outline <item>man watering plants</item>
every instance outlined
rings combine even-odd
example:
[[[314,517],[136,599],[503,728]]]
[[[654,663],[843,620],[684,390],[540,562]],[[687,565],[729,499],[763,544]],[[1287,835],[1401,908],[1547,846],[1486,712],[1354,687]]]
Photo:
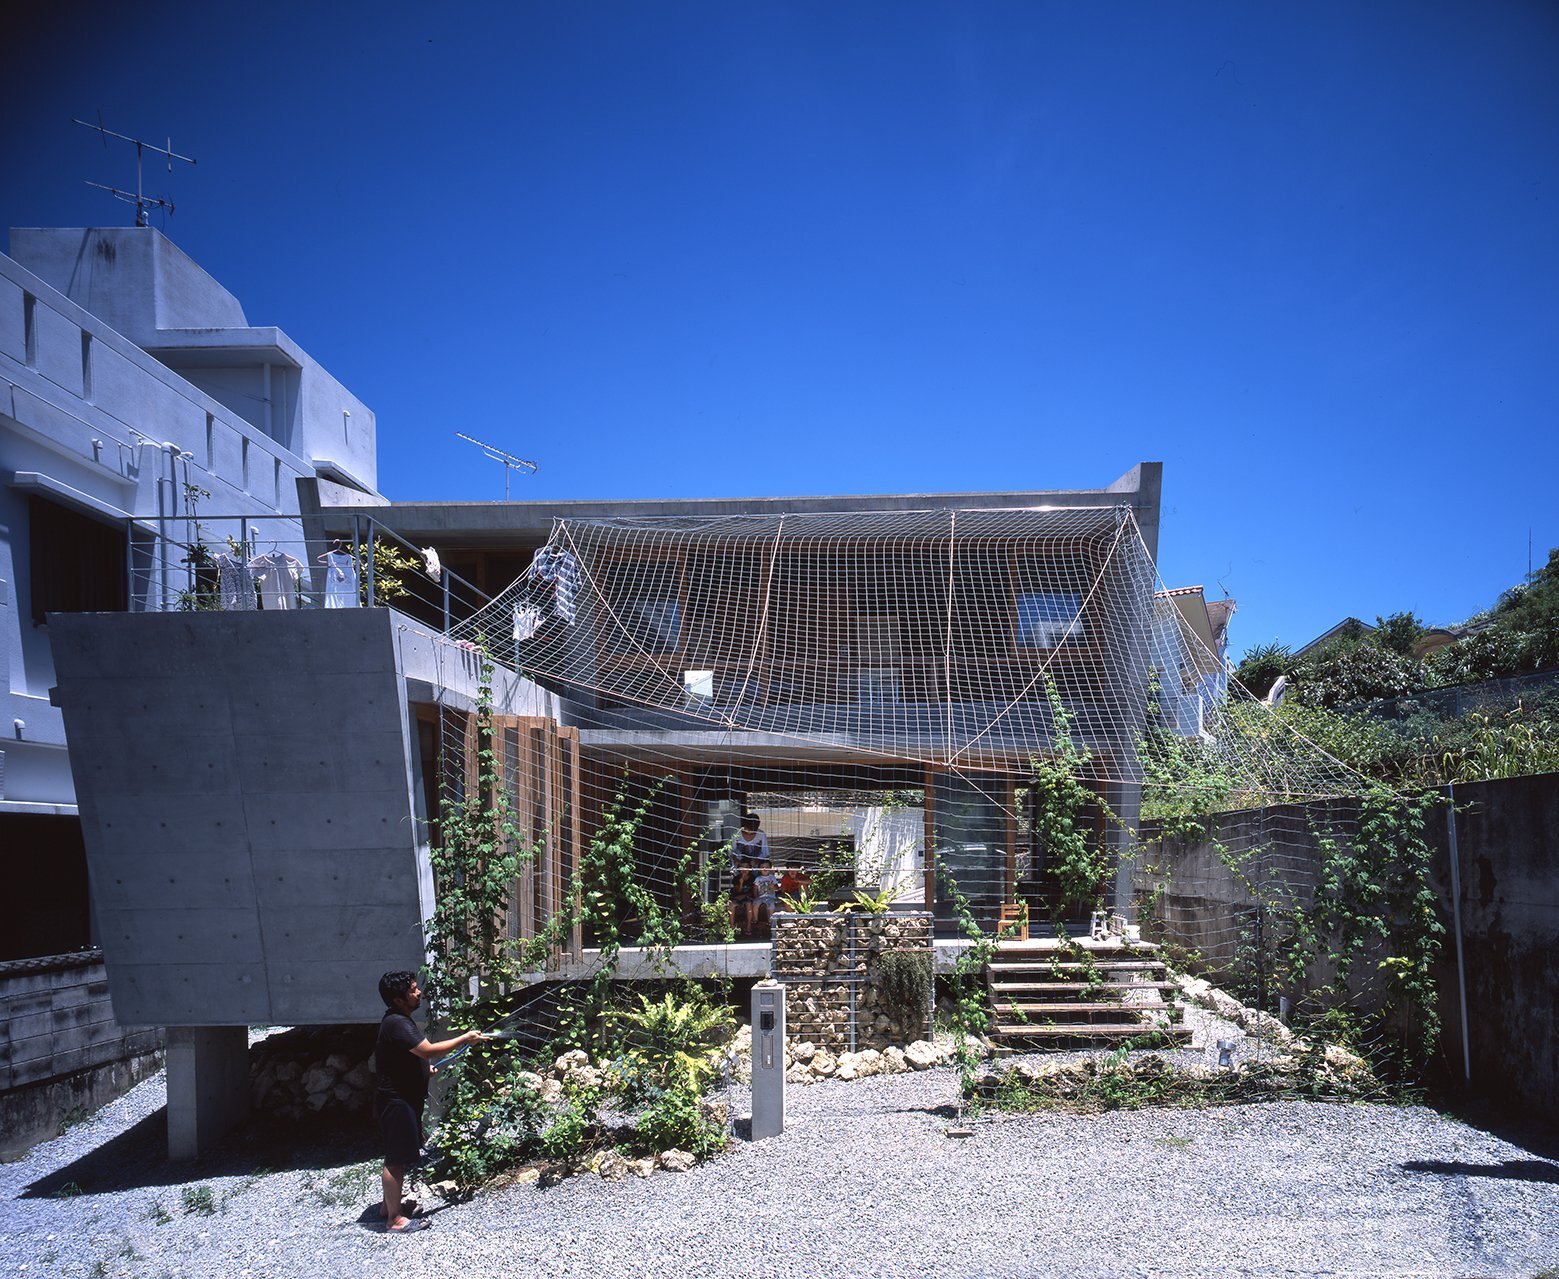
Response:
[[[380,1024],[375,1051],[377,1079],[373,1110],[384,1142],[385,1156],[382,1177],[386,1231],[403,1234],[427,1228],[428,1221],[408,1214],[416,1212],[416,1205],[402,1202],[405,1172],[420,1156],[422,1144],[422,1117],[427,1095],[431,1063],[464,1046],[488,1038],[476,1029],[437,1043],[429,1041],[410,1016],[419,1007],[422,993],[414,973],[394,970],[381,976],[378,989],[387,1009]]]

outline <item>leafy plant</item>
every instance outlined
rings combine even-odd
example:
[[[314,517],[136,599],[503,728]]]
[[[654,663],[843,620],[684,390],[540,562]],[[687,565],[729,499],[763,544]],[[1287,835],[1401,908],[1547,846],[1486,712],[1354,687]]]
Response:
[[[808,886],[794,894],[781,895],[781,904],[786,911],[801,914],[817,913],[826,909],[828,904],[827,896],[818,894],[812,887]]]
[[[507,938],[505,924],[518,871],[535,853],[520,837],[496,745],[492,706],[493,662],[481,651],[474,720],[474,779],[459,793],[442,794],[437,834],[430,851],[436,886],[435,910],[427,925],[425,938],[430,970],[428,993],[431,1010],[444,1021],[459,1017],[486,988],[494,988],[515,973],[514,949]]]
[[[186,1214],[209,1216],[217,1211],[217,1203],[211,1187],[207,1185],[191,1186],[187,1185],[181,1188],[181,1201]]]
[[[847,913],[855,911],[870,915],[880,915],[888,913],[891,909],[897,896],[897,891],[891,887],[875,893],[863,889],[857,888],[852,896],[835,908],[838,913]]]
[[[1100,800],[1084,781],[1092,761],[1091,752],[1072,741],[1071,720],[1052,678],[1046,677],[1046,690],[1052,717],[1052,743],[1049,755],[1031,756],[1029,785],[1036,838],[1044,844],[1066,899],[1090,909],[1101,909],[1114,860],[1103,840],[1091,840],[1086,815]]]
[[[724,1127],[711,1119],[702,1106],[698,1092],[684,1081],[652,1090],[649,1101],[637,1119],[635,1129],[638,1139],[649,1149],[659,1151],[678,1149],[703,1157],[722,1149],[728,1140]]]
[[[924,1016],[929,1005],[932,974],[930,955],[922,952],[886,951],[877,957],[877,980],[880,1006],[887,1016],[901,1025],[918,1023]]]
[[[375,536],[371,549],[371,565],[375,604],[381,606],[409,597],[411,592],[407,584],[415,574],[424,573],[424,567],[420,559],[396,543]],[[357,546],[357,553],[360,601],[366,606],[369,601],[368,592],[370,565],[370,548],[366,542]]]
[[[623,1031],[627,1049],[617,1066],[630,1096],[654,1089],[683,1088],[698,1096],[718,1066],[719,1048],[734,1026],[729,1008],[709,1002],[695,987],[679,993],[666,993],[658,1002],[639,995],[639,1008],[613,1014]]]

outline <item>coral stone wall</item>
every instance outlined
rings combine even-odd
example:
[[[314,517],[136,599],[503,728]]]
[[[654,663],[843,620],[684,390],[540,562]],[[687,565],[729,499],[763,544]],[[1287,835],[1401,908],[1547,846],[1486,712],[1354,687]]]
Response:
[[[931,1031],[929,995],[918,1009],[892,1009],[882,997],[880,957],[887,952],[923,953],[929,981],[932,951],[932,922],[929,913],[871,915],[851,912],[846,914],[777,914],[774,918],[774,976],[787,986],[786,1027],[788,1039],[834,1050],[880,1048],[930,1037]]]

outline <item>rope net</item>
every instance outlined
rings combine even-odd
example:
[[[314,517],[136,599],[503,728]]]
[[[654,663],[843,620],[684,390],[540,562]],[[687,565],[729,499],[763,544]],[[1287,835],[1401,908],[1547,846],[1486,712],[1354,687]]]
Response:
[[[630,933],[656,912],[682,920],[685,941],[717,936],[723,928],[767,939],[772,886],[749,898],[731,857],[746,814],[758,817],[773,875],[821,903],[859,892],[934,912],[938,935],[995,926],[1004,906],[1022,903],[1035,927],[1050,919],[1074,930],[1096,908],[1141,920],[1146,933],[1264,1008],[1320,996],[1360,1007],[1384,1003],[1379,983],[1296,963],[1294,929],[1322,892],[1327,851],[1359,840],[1358,776],[1233,682],[1188,592],[1164,591],[1129,505],[1093,507],[559,520],[527,573],[451,633],[542,686],[575,747],[556,813],[570,810],[573,846],[553,864],[582,872],[609,852],[632,881],[609,906]],[[528,935],[567,894],[537,867],[520,889],[518,936]],[[555,841],[558,817],[539,813],[517,762],[514,800],[532,841]],[[1057,768],[1081,787],[1057,797]]]

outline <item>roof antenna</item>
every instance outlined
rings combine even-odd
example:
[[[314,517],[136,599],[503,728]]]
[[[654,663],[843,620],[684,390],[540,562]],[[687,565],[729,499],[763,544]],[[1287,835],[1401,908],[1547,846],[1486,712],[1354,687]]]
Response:
[[[136,227],[148,227],[147,211],[149,207],[163,208],[169,215],[175,211],[173,201],[159,197],[149,197],[143,194],[142,172],[143,164],[143,153],[149,151],[166,157],[168,172],[172,174],[172,161],[177,160],[195,165],[197,160],[172,152],[170,137],[165,148],[109,130],[102,125],[101,118],[96,124],[72,118],[72,122],[99,132],[106,150],[108,137],[113,137],[133,144],[136,149],[136,190],[132,193],[89,180],[86,185],[107,191],[114,197],[136,205]]]
[[[457,431],[457,437],[477,445],[489,459],[500,461],[505,467],[505,501],[509,501],[510,478],[511,472],[524,468],[531,474],[538,472],[539,468],[536,462],[523,459]]]

